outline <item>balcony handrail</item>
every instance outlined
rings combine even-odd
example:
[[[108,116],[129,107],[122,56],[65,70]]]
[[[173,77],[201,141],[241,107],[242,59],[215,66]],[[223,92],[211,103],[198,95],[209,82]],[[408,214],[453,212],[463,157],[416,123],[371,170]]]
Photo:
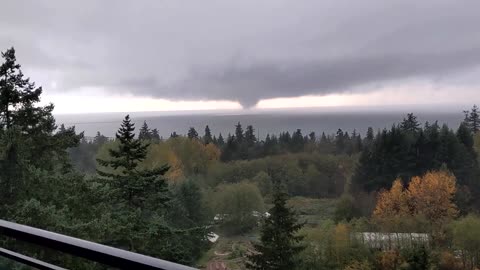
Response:
[[[194,268],[136,253],[123,250],[92,242],[48,231],[7,221],[0,219],[0,234],[20,240],[62,252],[121,269],[146,269],[169,270],[196,270]]]

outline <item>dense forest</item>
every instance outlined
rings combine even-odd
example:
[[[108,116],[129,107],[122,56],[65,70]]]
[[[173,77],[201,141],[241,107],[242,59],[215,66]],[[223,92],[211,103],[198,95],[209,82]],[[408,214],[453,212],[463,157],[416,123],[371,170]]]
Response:
[[[217,261],[225,262],[232,269],[473,269],[480,265],[480,218],[476,215],[480,205],[480,170],[477,156],[480,149],[480,117],[477,105],[464,112],[465,120],[455,130],[439,123],[420,123],[414,114],[408,113],[403,120],[387,129],[375,130],[370,127],[364,137],[356,131],[339,130],[334,134],[317,134],[296,129],[293,122],[291,130],[257,139],[254,126],[232,123],[232,134],[216,134],[207,125],[200,133],[192,127],[183,134],[172,131],[170,138],[159,138],[158,127],[151,129],[146,122],[134,124],[127,114],[113,139],[99,133],[90,141],[74,128],[57,124],[52,114],[55,105],[38,106],[43,90],[24,76],[12,48],[2,54],[3,61],[0,67],[0,176],[1,219],[12,221],[200,268]],[[14,250],[21,250],[37,258],[72,269],[105,269],[99,265],[2,238],[2,244]],[[421,240],[412,240],[413,235],[422,236]],[[13,268],[6,260],[0,262]],[[364,237],[367,232],[374,236]]]

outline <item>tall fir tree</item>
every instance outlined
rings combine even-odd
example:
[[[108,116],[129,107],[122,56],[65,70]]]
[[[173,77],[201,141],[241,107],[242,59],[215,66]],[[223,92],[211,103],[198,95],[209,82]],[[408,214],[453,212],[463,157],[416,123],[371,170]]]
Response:
[[[238,144],[235,138],[235,136],[233,136],[230,134],[228,134],[227,140],[223,148],[220,158],[223,161],[228,161],[236,159],[236,155],[238,148]]]
[[[138,139],[141,140],[151,140],[152,138],[151,132],[146,121],[144,121],[142,126],[139,131]]]
[[[364,142],[364,144],[367,148],[371,146],[373,141],[375,137],[374,132],[372,127],[368,127],[366,135]]]
[[[253,146],[257,141],[257,139],[255,135],[255,131],[252,125],[248,125],[244,134],[245,142],[249,147]]]
[[[97,131],[96,135],[93,139],[93,142],[94,144],[99,146],[105,144],[107,141],[108,143],[108,138],[100,133],[101,132]]]
[[[466,125],[474,134],[480,131],[480,118],[479,109],[477,105],[473,105],[472,109],[469,112],[468,110],[464,111],[465,117],[464,122]]]
[[[139,170],[138,166],[146,157],[149,144],[145,143],[135,138],[135,128],[128,114],[123,121],[116,135],[118,142],[118,148],[109,149],[109,159],[97,159],[98,163],[106,169],[101,168],[97,170],[98,174],[109,182],[112,187],[117,191],[115,194],[117,200],[125,200],[131,206],[142,206],[149,195],[156,194],[157,202],[163,204],[168,201],[167,192],[167,184],[163,176],[168,171],[169,167],[165,165],[153,170]],[[111,168],[113,171],[107,171],[106,168]]]
[[[223,147],[225,144],[224,138],[223,137],[221,133],[220,132],[217,140],[217,143],[219,147]]]
[[[417,120],[417,117],[412,113],[408,113],[406,119],[405,117],[400,125],[401,129],[405,131],[414,133],[420,130],[420,125]]]
[[[302,134],[301,129],[298,129],[293,133],[291,142],[290,149],[294,153],[303,151],[304,149],[305,142]]]
[[[208,144],[213,142],[213,140],[212,136],[211,131],[208,125],[206,125],[205,129],[205,133],[203,137],[204,144]]]
[[[304,248],[300,243],[304,237],[297,234],[304,224],[297,223],[296,215],[292,210],[287,207],[286,203],[289,195],[276,183],[273,197],[273,208],[269,210],[270,216],[265,218],[261,228],[260,243],[253,244],[255,251],[247,256],[247,269],[258,270],[291,270],[297,268],[298,260],[297,256]]]
[[[155,128],[151,130],[151,138],[152,140],[157,142],[161,140],[158,129],[156,128]]]
[[[15,49],[13,47],[1,53],[3,61],[0,67],[0,145],[0,153],[3,157],[0,161],[0,195],[3,199],[3,204],[7,205],[21,198],[23,194],[31,194],[29,181],[36,178],[26,175],[33,171],[39,174],[47,172],[52,176],[60,169],[62,173],[68,173],[70,168],[69,163],[67,149],[78,145],[84,134],[76,134],[74,128],[64,128],[63,131],[56,132],[57,127],[52,113],[54,108],[53,104],[43,106],[37,106],[42,92],[42,87],[36,87],[34,82],[24,76],[20,65],[16,61]]]
[[[235,125],[235,139],[238,143],[242,143],[244,139],[244,132],[242,126],[240,122],[239,121],[237,125]]]
[[[198,139],[198,133],[195,129],[194,127],[190,127],[188,131],[187,136],[190,139]]]
[[[20,120],[21,113],[19,112],[28,113],[24,110],[34,109],[31,106],[35,103],[40,101],[40,96],[42,93],[42,87],[36,87],[34,83],[30,82],[29,78],[25,78],[20,65],[16,61],[15,49],[13,47],[2,53],[2,57],[4,61],[0,67],[0,106],[1,126],[6,129],[10,129],[14,125],[21,125]]]
[[[336,134],[335,139],[336,152],[337,154],[341,154],[344,153],[346,145],[345,138],[345,136],[342,130],[343,129],[338,129]]]

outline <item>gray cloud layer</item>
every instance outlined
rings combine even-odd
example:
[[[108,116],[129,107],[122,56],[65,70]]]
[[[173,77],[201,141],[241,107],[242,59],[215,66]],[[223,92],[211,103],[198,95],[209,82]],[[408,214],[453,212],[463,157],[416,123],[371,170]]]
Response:
[[[480,1],[466,0],[388,1],[380,0],[358,1],[283,1],[279,0],[257,1],[92,1],[20,1],[3,2],[0,14],[0,46],[4,48],[13,45],[17,48],[21,62],[36,74],[53,74],[45,77],[57,81],[61,91],[72,91],[81,86],[102,86],[112,93],[126,93],[179,100],[217,99],[236,100],[247,106],[253,106],[259,99],[342,92],[367,84],[414,79],[441,79],[442,83],[455,83],[455,77],[480,67]],[[478,87],[478,81],[472,80],[472,87]]]

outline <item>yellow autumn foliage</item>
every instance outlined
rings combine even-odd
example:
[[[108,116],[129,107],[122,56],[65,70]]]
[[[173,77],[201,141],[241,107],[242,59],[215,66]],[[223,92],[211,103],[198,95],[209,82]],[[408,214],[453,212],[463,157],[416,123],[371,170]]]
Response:
[[[444,171],[436,171],[427,173],[421,177],[417,176],[412,178],[407,189],[404,189],[402,183],[399,179],[395,180],[390,190],[384,191],[379,194],[373,217],[378,224],[389,230],[398,230],[398,226],[403,226],[413,218],[420,217],[424,219],[431,225],[440,225],[445,222],[454,218],[458,213],[457,208],[453,201],[456,190],[456,179],[451,173]]]
[[[435,223],[440,222],[454,218],[458,213],[457,208],[453,201],[456,190],[456,180],[452,173],[444,171],[439,171],[437,172],[429,172],[422,177],[416,177],[412,178],[407,191],[409,202],[412,205],[413,215],[423,215],[426,219]]]

